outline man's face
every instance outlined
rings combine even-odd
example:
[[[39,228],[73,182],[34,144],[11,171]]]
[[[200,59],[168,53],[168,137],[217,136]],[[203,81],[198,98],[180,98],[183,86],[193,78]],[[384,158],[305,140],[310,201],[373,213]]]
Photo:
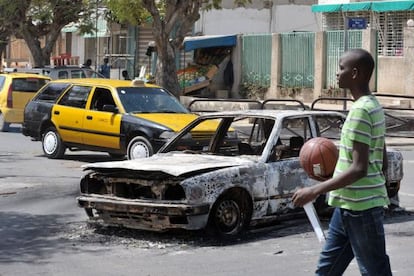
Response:
[[[353,74],[356,69],[355,68],[352,64],[351,60],[349,55],[345,55],[340,58],[339,63],[339,69],[336,75],[337,77],[338,86],[341,88],[349,88],[353,81]]]

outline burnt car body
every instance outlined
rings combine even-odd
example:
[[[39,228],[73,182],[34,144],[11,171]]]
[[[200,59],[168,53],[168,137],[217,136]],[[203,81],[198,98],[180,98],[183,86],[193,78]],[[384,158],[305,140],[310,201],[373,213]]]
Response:
[[[320,136],[339,141],[340,129],[345,119],[343,114],[332,111],[296,111],[248,110],[241,111],[217,112],[201,116],[191,123],[162,147],[158,153],[146,159],[115,162],[106,162],[84,165],[84,169],[88,171],[81,180],[80,189],[81,194],[77,199],[79,206],[85,209],[90,219],[103,224],[158,231],[179,228],[192,230],[210,228],[220,235],[227,237],[239,234],[249,226],[275,219],[294,210],[291,201],[292,194],[298,187],[314,185],[317,181],[308,177],[299,164],[299,151],[305,141],[314,137]],[[390,188],[398,189],[403,173],[401,153],[392,149],[388,149],[388,183]],[[190,137],[192,128],[210,121],[218,122],[216,131],[207,143],[190,146],[186,142]]]

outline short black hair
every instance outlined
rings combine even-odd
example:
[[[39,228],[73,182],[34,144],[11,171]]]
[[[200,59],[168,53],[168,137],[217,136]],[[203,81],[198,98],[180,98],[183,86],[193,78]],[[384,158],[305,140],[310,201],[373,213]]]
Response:
[[[354,66],[358,68],[360,72],[360,73],[364,75],[368,82],[371,77],[375,66],[375,62],[373,57],[369,52],[365,50],[360,48],[355,48],[357,49],[352,49],[348,50],[345,54],[349,54],[349,55],[353,56],[354,64]]]

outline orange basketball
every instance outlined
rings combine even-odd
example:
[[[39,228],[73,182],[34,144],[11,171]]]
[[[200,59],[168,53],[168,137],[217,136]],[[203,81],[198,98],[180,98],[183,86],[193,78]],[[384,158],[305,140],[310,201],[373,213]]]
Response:
[[[310,177],[317,180],[324,180],[328,178],[332,177],[335,168],[339,153],[337,148],[334,143],[330,140],[326,138],[320,137],[316,137],[307,141],[302,147],[299,154],[300,162],[301,166]]]

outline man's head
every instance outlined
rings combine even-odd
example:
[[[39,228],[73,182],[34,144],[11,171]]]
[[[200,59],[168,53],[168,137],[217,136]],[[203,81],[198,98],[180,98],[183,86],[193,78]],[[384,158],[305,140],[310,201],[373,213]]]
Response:
[[[337,77],[338,83],[340,88],[351,88],[357,86],[368,85],[375,65],[374,60],[371,54],[365,50],[361,49],[351,49],[343,54],[339,61],[339,70],[337,73]]]
[[[105,58],[103,59],[104,63],[108,63],[109,61],[109,59],[107,58]]]

